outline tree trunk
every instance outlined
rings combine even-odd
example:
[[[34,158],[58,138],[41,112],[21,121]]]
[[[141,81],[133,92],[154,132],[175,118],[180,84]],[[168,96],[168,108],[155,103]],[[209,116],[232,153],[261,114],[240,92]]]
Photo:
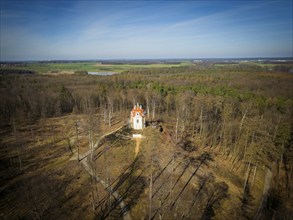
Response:
[[[273,138],[273,142],[275,140],[277,133],[280,121],[281,121],[281,117],[279,117],[277,124],[276,124],[274,133]]]
[[[175,134],[175,140],[177,144],[178,138],[178,120],[179,122],[178,116],[176,120]]]
[[[106,125],[107,121],[107,111],[105,106],[104,113],[104,122]]]
[[[108,155],[107,150],[107,146],[105,146],[104,151],[104,155],[105,171],[105,181],[108,186],[110,186],[109,171]],[[108,205],[109,213],[109,217],[110,219],[111,201],[111,187],[108,191],[109,196],[108,197]]]
[[[203,108],[201,106],[200,119],[200,136],[202,136],[203,128],[203,114],[202,116],[203,112]]]
[[[152,110],[152,120],[154,120],[155,116],[156,105],[155,101],[153,101]]]
[[[254,173],[252,183],[252,188],[253,188],[255,181],[255,179],[257,171],[257,165],[255,165],[254,169]]]
[[[111,108],[109,108],[108,124],[110,128],[111,126],[111,121],[112,115]]]
[[[246,151],[248,143],[248,132],[247,130],[246,136],[244,150],[243,158],[245,161],[246,155]]]
[[[245,113],[244,113],[242,118],[241,121],[239,129],[240,133],[242,128],[247,112],[247,111],[246,109]]]
[[[160,198],[159,207],[159,211],[160,209],[159,214],[159,220],[162,220],[162,201]]]
[[[243,189],[245,195],[247,185],[249,180],[250,173],[251,167],[251,160],[250,158],[249,164],[247,170],[246,176]]]
[[[151,160],[151,167],[150,165],[151,169],[150,178],[149,193],[149,220],[151,220],[152,214],[152,185],[153,181],[152,172],[152,157]]]
[[[148,96],[146,99],[147,105],[147,117],[149,120],[150,113],[149,100]]]
[[[76,121],[76,135],[77,149],[77,157],[78,161],[80,161],[79,156],[79,152],[80,154],[79,149],[79,145],[78,132],[78,121]]]

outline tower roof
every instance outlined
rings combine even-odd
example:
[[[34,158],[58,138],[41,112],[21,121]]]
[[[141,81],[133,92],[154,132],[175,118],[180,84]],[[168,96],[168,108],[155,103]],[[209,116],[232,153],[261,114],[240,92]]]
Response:
[[[137,102],[137,105],[134,105],[133,109],[131,111],[131,117],[133,117],[137,115],[141,116],[142,117],[146,116],[145,115],[144,112],[145,112],[141,105],[140,106]]]

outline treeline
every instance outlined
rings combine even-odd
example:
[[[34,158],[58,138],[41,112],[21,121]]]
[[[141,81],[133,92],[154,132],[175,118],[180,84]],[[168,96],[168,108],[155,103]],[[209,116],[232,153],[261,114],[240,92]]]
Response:
[[[253,106],[249,107],[260,115],[270,112],[274,115],[282,114],[282,117],[289,117],[292,109],[292,75],[278,72],[274,73],[268,73],[261,71],[251,71],[210,66],[205,68],[201,66],[186,67],[132,70],[122,74],[110,76],[66,75],[53,76],[27,75],[23,76],[19,74],[7,75],[0,75],[1,103],[1,110],[0,115],[2,122],[9,122],[12,117],[20,117],[37,119],[43,117],[52,117],[71,112],[84,113],[90,108],[100,109],[107,108],[114,112],[127,111],[137,101],[144,104],[153,116],[159,113],[160,117],[164,115],[174,115],[174,112],[178,112],[178,103],[187,93],[190,97],[186,100],[193,102],[188,105],[192,110],[192,105],[197,106],[206,105],[215,98],[220,104],[212,103],[213,107],[221,105],[223,109],[226,104],[237,106],[233,110],[234,116],[241,115],[242,109],[240,109],[242,105]],[[202,97],[207,101],[199,105],[198,98]]]
[[[32,70],[25,69],[21,69],[7,68],[0,68],[0,72],[1,76],[3,74],[36,74],[36,72]]]

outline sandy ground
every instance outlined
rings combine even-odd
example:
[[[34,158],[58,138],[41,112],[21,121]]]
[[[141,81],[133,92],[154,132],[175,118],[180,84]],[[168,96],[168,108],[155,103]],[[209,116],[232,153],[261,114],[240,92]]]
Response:
[[[139,138],[137,138],[135,139],[136,143],[135,152],[135,157],[138,155],[140,147],[141,141],[141,139]]]

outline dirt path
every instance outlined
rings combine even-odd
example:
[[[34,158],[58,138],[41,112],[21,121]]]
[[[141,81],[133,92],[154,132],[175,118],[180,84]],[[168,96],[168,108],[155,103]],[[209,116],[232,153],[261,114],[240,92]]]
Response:
[[[135,156],[136,158],[139,152],[141,140],[140,138],[136,138],[135,140],[136,140],[135,154]]]
[[[266,177],[265,178],[265,182],[263,190],[263,196],[267,195],[270,188],[271,181],[272,177],[272,171],[269,169],[267,169]]]
[[[97,182],[101,183],[104,187],[106,189],[109,191],[112,188],[106,182],[96,175],[95,176],[91,169],[86,158],[89,156],[90,156],[91,150],[88,150],[85,154],[81,155],[80,156],[80,161],[83,165],[88,174],[92,176],[96,179]],[[126,125],[123,125],[110,132],[105,134],[94,144],[93,149],[94,150],[98,147],[101,140],[110,135],[118,131],[124,127]],[[125,210],[126,206],[123,200],[120,195],[116,192],[112,192],[113,197],[114,196],[117,201],[120,201],[119,205],[121,209],[121,210]],[[125,213],[124,211],[123,219],[126,220],[131,220],[131,217],[128,211],[126,211]],[[77,152],[75,152],[75,155],[70,159],[77,159]]]
[[[261,201],[258,209],[254,217],[254,219],[258,218],[258,216],[266,204],[268,196],[268,193],[270,189],[272,177],[272,171],[268,168],[266,173],[264,186],[263,189],[263,193]]]
[[[103,180],[96,175],[95,176],[89,165],[87,160],[82,160],[81,162],[83,165],[85,169],[88,173],[90,175],[95,178],[97,182],[101,183],[104,187],[106,189],[110,192],[111,192],[111,188],[109,184],[108,184]],[[112,194],[118,202],[119,201],[120,201],[119,205],[121,209],[121,210],[125,210],[126,205],[125,205],[124,201],[123,201],[118,193],[114,191]],[[128,211],[126,211],[123,216],[123,219],[126,220],[131,220],[131,217]]]
[[[110,135],[118,131],[124,127],[125,125],[124,123],[123,125],[105,134],[101,136],[99,140],[97,141],[96,142],[93,147],[93,151],[98,147],[101,140]],[[80,154],[79,157],[79,161],[81,161],[88,157],[89,156],[91,152],[90,148],[88,151],[83,154]],[[74,152],[74,155],[69,159],[72,160],[77,160],[78,154],[77,156],[77,152]]]

